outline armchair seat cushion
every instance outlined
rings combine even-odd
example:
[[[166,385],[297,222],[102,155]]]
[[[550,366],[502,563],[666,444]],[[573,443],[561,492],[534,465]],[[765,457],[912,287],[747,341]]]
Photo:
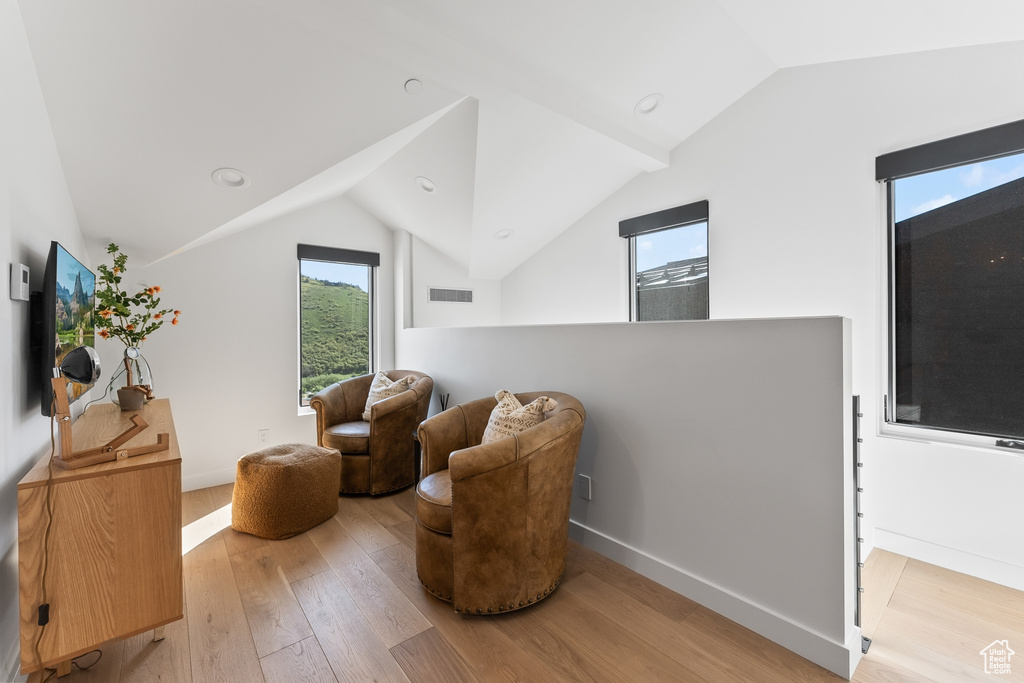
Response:
[[[323,446],[336,449],[343,453],[369,453],[370,422],[357,421],[359,422],[346,422],[330,426],[323,431]]]
[[[444,534],[451,535],[452,531],[452,484],[449,470],[441,470],[422,479],[417,486],[416,494],[416,516],[419,523],[431,530]]]

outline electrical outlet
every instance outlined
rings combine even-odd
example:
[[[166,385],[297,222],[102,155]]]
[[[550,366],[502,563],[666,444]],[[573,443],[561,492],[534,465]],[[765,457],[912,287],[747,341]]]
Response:
[[[259,429],[258,432],[258,442],[257,442],[259,446],[265,446],[269,444],[269,429]]]
[[[586,500],[592,500],[592,485],[591,476],[580,474],[578,476],[578,481],[579,495]]]

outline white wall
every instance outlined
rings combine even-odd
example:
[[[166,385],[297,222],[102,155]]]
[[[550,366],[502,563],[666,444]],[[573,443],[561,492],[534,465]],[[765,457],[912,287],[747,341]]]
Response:
[[[50,241],[59,240],[70,252],[88,264],[81,234],[64,177],[16,0],[0,0],[0,105],[0,267],[2,271],[2,292],[0,301],[0,491],[0,680],[13,680],[18,670],[19,652],[17,547],[17,484],[36,460],[49,452],[50,443],[49,420],[40,414],[40,392],[30,360],[29,337],[29,303],[10,300],[8,284],[10,263],[24,263],[30,267],[32,290],[40,290]]]
[[[257,430],[270,429],[270,443],[301,442],[316,443],[315,416],[311,410],[300,415],[297,401],[298,345],[298,264],[295,245],[302,243],[379,252],[382,259],[378,274],[378,312],[380,320],[380,367],[394,367],[394,282],[391,232],[346,198],[335,198],[226,238],[187,251],[147,267],[133,266],[130,254],[126,281],[162,286],[162,304],[182,310],[179,326],[164,325],[144,345],[143,352],[152,367],[156,395],[170,398],[182,454],[183,490],[188,490],[233,481],[238,457],[257,449]],[[124,347],[114,342],[97,342],[106,367],[113,367]]]
[[[501,319],[501,281],[470,278],[465,269],[423,241],[413,236],[411,240],[412,288],[413,305],[412,312],[413,327],[450,327],[470,325],[497,325]],[[429,291],[432,287],[473,290],[473,303],[430,302]]]
[[[673,151],[670,168],[636,178],[504,280],[502,290],[503,321],[521,323],[627,319],[624,295],[626,247],[617,234],[618,220],[702,199],[710,200],[710,298],[712,318],[841,315],[854,320],[854,393],[862,394],[865,438],[863,447],[867,538],[880,546],[1024,589],[1024,459],[1020,454],[912,442],[880,437],[886,330],[884,323],[884,194],[874,179],[874,159],[879,154],[1024,117],[1024,90],[1011,86],[1024,78],[1024,42],[837,63],[782,70],[771,77]],[[524,285],[546,277],[555,285],[546,297],[531,297]]]
[[[455,328],[400,329],[396,338],[398,365],[425,370],[451,397],[452,405],[489,395],[502,388],[518,391],[560,390],[577,396],[588,412],[576,471],[592,476],[593,500],[573,496],[573,536],[595,549],[848,678],[860,654],[860,630],[854,627],[855,576],[849,321],[838,318],[813,319]]]

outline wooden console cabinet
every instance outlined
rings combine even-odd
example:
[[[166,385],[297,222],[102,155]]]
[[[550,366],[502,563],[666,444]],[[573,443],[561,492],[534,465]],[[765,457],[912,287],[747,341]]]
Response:
[[[158,432],[169,432],[170,444],[167,450],[75,469],[54,468],[50,498],[54,516],[50,530],[45,601],[49,603],[49,623],[44,627],[39,652],[43,667],[57,667],[59,674],[69,670],[70,660],[113,638],[125,638],[172,622],[183,617],[181,522],[181,461],[168,399],[156,399],[140,411],[150,427],[124,446],[133,447],[155,442]],[[38,608],[44,601],[42,588],[44,535],[46,530],[47,455],[18,484],[19,574],[21,673],[39,669],[34,646],[42,627],[38,626]],[[75,451],[101,446],[132,425],[116,405],[107,403],[91,405],[72,427]]]

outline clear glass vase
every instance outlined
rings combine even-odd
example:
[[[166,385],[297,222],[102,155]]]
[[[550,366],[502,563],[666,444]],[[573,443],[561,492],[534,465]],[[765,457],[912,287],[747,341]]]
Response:
[[[152,374],[149,364],[137,348],[127,347],[122,361],[108,383],[107,392],[110,399],[114,404],[119,405],[117,390],[130,385],[128,384],[148,387],[150,396],[153,386]]]

